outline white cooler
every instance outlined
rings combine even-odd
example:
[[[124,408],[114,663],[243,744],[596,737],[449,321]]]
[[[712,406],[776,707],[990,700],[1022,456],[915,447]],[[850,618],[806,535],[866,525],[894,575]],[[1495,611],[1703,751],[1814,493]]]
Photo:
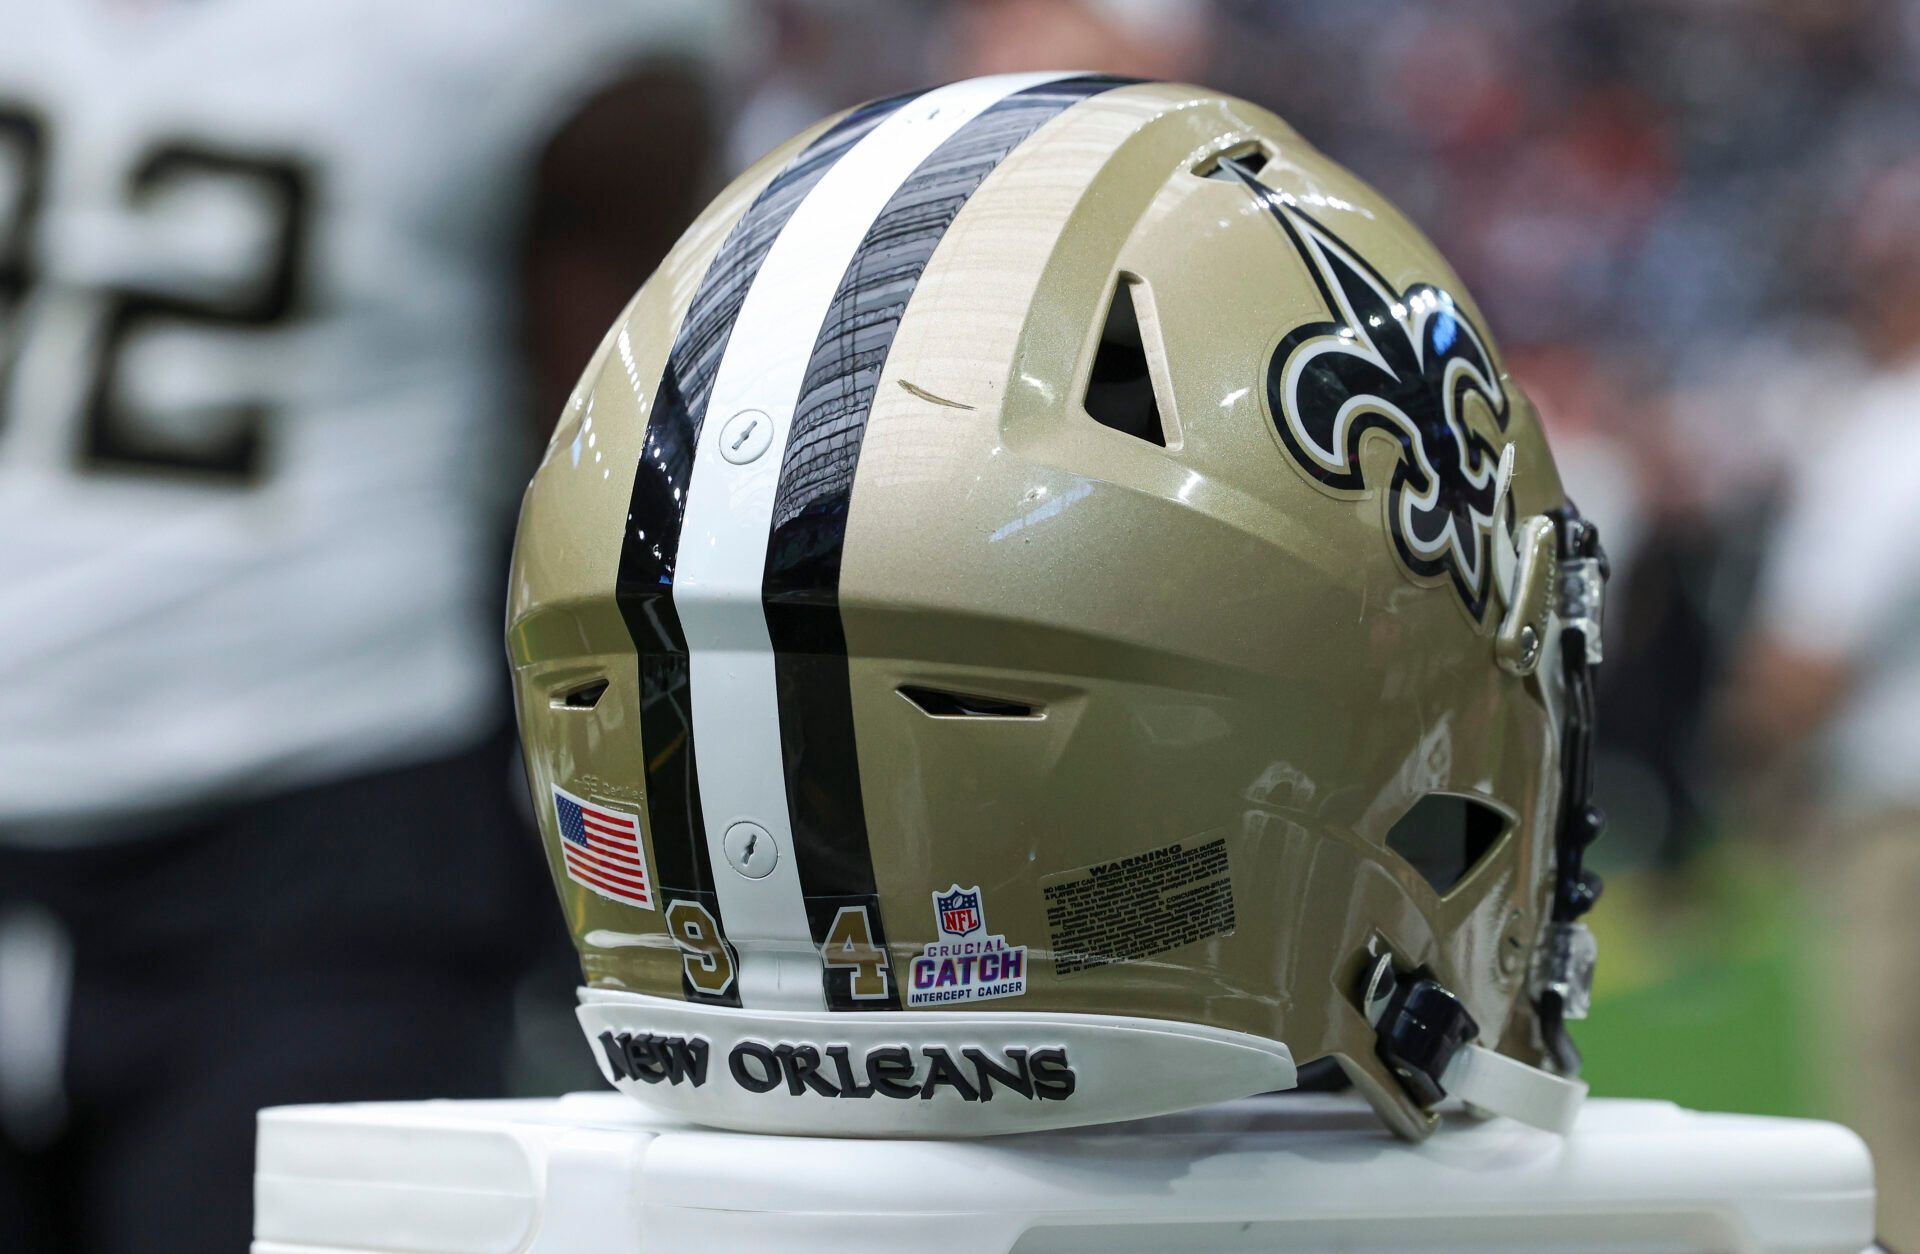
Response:
[[[1295,1095],[1255,1099],[1134,1123],[967,1141],[864,1141],[745,1135],[675,1124],[617,1093],[532,1101],[434,1102],[293,1107],[264,1110],[259,1119],[254,1254],[729,1254],[739,1250],[777,1254],[1170,1254],[1177,1251],[1583,1251],[1857,1254],[1873,1245],[1871,1160],[1859,1139],[1839,1126],[1808,1121],[1693,1113],[1659,1101],[1591,1100],[1566,1140],[1500,1119],[1480,1123],[1460,1115],[1420,1147],[1394,1141],[1365,1107],[1347,1098]]]

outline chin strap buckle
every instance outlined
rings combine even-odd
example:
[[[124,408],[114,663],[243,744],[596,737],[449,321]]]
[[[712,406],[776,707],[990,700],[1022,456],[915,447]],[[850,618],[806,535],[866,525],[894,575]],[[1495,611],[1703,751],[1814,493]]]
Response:
[[[1376,1051],[1420,1107],[1429,1108],[1452,1096],[1480,1109],[1562,1135],[1570,1131],[1588,1085],[1539,1069],[1478,1044],[1479,1025],[1458,997],[1422,970],[1396,976],[1390,955],[1381,954],[1369,967],[1362,995],[1362,1009],[1377,1033]]]
[[[1459,999],[1430,976],[1418,971],[1401,978],[1394,973],[1390,955],[1378,956],[1369,970],[1362,1001],[1364,1012],[1377,1033],[1377,1053],[1421,1106],[1431,1107],[1448,1095],[1441,1080],[1460,1049],[1479,1035],[1479,1025]]]

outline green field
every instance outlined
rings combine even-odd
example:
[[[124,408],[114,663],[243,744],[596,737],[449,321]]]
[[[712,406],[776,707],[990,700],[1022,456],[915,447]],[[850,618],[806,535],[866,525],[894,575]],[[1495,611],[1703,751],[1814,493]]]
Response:
[[[1822,933],[1813,909],[1783,862],[1751,849],[1735,852],[1725,842],[1681,876],[1663,876],[1644,870],[1615,873],[1590,921],[1601,945],[1592,1017],[1574,1028],[1587,1062],[1584,1073],[1597,1095],[1665,1098],[1696,1109],[1832,1117],[1816,971]]]

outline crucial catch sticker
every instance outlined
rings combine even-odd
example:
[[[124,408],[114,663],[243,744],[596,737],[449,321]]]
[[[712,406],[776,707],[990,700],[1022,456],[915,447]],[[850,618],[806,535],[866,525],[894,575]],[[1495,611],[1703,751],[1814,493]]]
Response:
[[[956,882],[948,891],[932,893],[938,937],[911,960],[907,1005],[911,1007],[973,1002],[1022,995],[1026,990],[1027,947],[1008,945],[1004,936],[987,934],[981,890],[978,885],[963,890]]]

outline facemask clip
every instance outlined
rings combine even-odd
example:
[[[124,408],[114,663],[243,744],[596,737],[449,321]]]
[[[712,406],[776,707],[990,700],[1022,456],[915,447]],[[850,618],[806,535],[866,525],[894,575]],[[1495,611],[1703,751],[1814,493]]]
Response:
[[[1536,1001],[1549,992],[1556,997],[1563,1019],[1584,1020],[1590,1012],[1592,987],[1597,955],[1597,942],[1585,922],[1551,922],[1535,957],[1531,992]]]

